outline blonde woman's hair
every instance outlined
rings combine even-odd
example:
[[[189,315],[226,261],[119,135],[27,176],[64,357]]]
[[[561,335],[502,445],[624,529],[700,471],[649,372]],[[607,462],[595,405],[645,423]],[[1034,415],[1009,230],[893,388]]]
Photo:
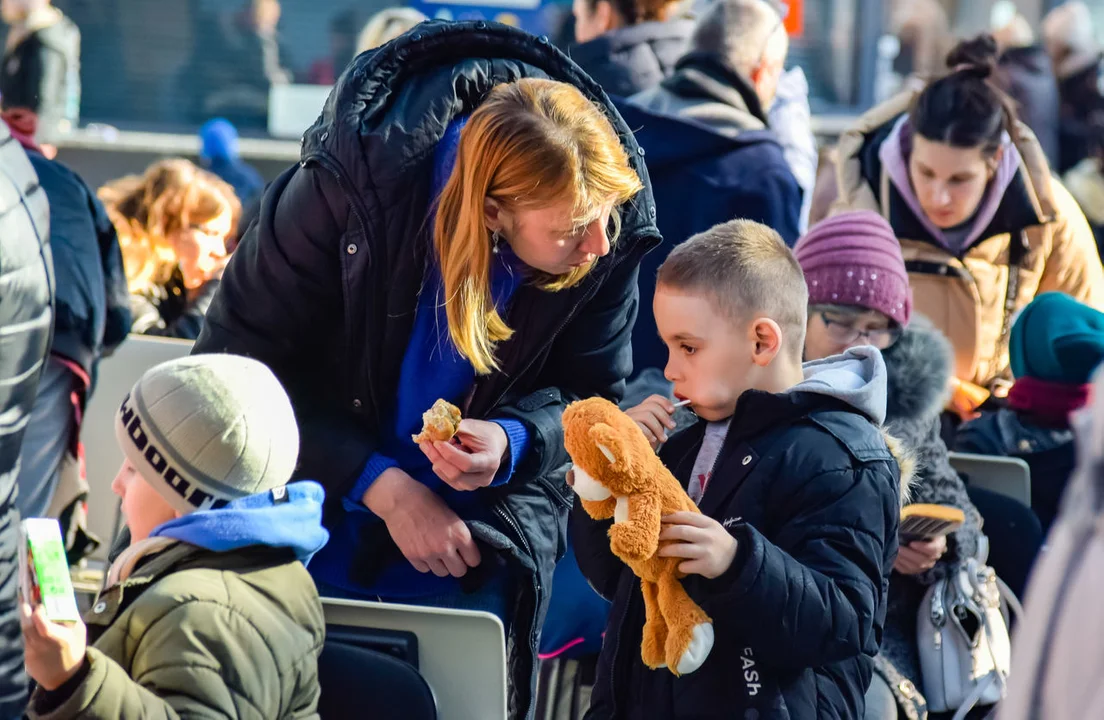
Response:
[[[485,198],[493,199],[504,211],[543,208],[568,200],[573,205],[573,222],[578,228],[598,220],[604,208],[613,205],[611,244],[615,243],[620,226],[617,207],[631,200],[643,187],[614,128],[603,111],[571,85],[544,79],[524,79],[494,87],[461,131],[456,163],[440,197],[433,236],[444,286],[444,299],[450,336],[459,353],[471,362],[478,375],[499,369],[494,353],[498,343],[507,340],[513,333],[494,307],[491,289],[492,242],[485,220]],[[579,283],[592,267],[585,266],[559,276],[535,275],[537,286],[553,292]]]
[[[398,37],[429,18],[415,9],[403,7],[383,9],[374,15],[364,26],[357,37],[356,51],[357,55],[380,46]]]
[[[232,187],[213,174],[199,168],[188,160],[176,158],[155,162],[140,176],[128,176],[108,183],[97,191],[118,234],[129,288],[133,292],[139,292],[168,282],[177,266],[177,259],[170,238],[177,231],[210,222],[229,210],[232,216],[231,235],[236,226],[241,207]]]

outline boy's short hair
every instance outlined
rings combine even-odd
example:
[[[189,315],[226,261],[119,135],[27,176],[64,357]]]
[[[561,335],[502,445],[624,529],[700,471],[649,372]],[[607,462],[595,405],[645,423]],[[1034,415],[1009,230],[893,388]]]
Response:
[[[778,323],[783,332],[783,346],[799,358],[803,349],[807,320],[808,293],[801,267],[778,233],[765,225],[749,220],[734,220],[714,227],[691,238],[674,249],[659,269],[657,284],[703,294],[735,323],[750,321],[753,314],[762,314]]]

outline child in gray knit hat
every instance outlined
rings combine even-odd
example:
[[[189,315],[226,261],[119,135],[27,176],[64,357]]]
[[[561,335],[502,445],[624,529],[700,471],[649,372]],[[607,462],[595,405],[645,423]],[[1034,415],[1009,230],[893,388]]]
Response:
[[[127,718],[187,715],[279,718],[308,716],[315,712],[318,696],[317,659],[325,635],[320,599],[304,565],[329,539],[321,524],[322,487],[311,481],[290,483],[298,453],[298,430],[289,399],[270,369],[257,361],[232,355],[197,355],[165,363],[145,373],[122,403],[116,417],[116,434],[126,458],[111,488],[120,497],[132,543],[110,567],[105,588],[81,624],[49,622],[38,608],[22,607],[27,670],[38,684],[27,713],[31,718]]]

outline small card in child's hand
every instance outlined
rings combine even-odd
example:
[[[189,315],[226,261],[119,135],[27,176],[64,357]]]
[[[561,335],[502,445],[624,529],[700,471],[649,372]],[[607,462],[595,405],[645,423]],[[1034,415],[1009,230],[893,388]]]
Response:
[[[47,619],[57,622],[73,622],[81,620],[72,584],[64,545],[58,520],[46,518],[29,518],[20,523],[19,563],[21,598],[33,608],[42,605]]]

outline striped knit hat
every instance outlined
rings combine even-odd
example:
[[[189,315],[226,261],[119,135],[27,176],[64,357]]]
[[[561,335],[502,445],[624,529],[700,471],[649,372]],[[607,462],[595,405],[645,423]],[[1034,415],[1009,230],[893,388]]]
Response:
[[[285,485],[295,469],[299,448],[298,428],[289,399],[273,373],[262,363],[242,356],[209,354],[191,356],[164,363],[147,371],[124,400],[116,416],[116,437],[126,456],[142,476],[177,511],[184,514],[201,509],[219,508],[229,501]]]
[[[899,243],[891,226],[879,214],[869,211],[852,211],[833,216],[815,225],[795,246],[794,253],[805,275],[811,305],[830,305],[853,306],[881,312],[903,327],[908,325],[912,308],[912,294]]]

